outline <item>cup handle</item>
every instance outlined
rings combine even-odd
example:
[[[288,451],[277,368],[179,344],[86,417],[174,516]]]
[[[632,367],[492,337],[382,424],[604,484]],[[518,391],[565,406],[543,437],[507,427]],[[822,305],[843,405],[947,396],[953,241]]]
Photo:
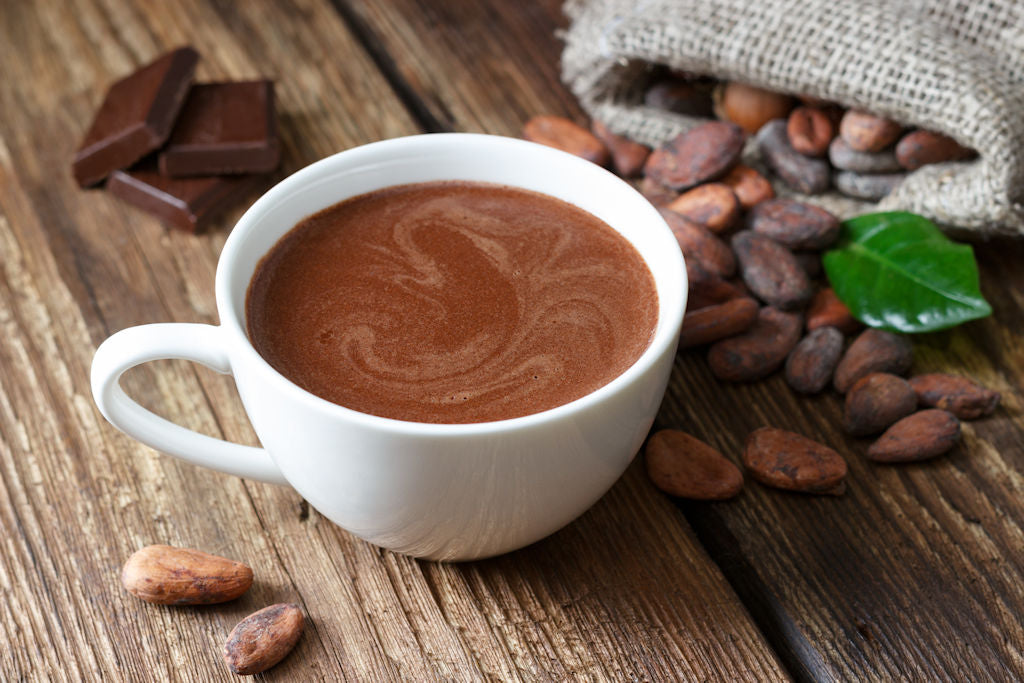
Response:
[[[91,384],[94,399],[104,417],[121,431],[154,448],[192,463],[248,479],[283,485],[289,485],[265,449],[236,444],[204,435],[177,425],[149,411],[127,396],[119,384],[121,375],[129,369],[143,363],[163,359],[184,359],[200,363],[220,373],[230,374],[231,367],[219,327],[203,324],[181,323],[161,323],[133,327],[121,330],[104,341],[96,351],[91,368]]]

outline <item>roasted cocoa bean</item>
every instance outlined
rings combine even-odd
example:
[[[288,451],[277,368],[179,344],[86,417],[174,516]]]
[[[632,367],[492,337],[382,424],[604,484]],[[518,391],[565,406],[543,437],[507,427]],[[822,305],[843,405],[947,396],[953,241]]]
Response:
[[[878,152],[895,142],[899,138],[902,128],[899,123],[859,110],[850,110],[845,113],[840,123],[840,135],[847,144],[854,150],[864,152]]]
[[[908,170],[912,171],[929,164],[966,160],[974,157],[976,153],[972,150],[961,145],[950,137],[935,132],[921,129],[911,132],[903,136],[896,145],[895,156],[902,167]]]
[[[527,140],[555,148],[586,159],[601,166],[607,166],[609,159],[609,153],[604,143],[590,132],[567,118],[556,116],[545,115],[534,117],[527,121],[523,129],[523,137]]]
[[[964,420],[970,420],[991,414],[999,404],[1001,397],[1000,393],[983,387],[967,377],[938,373],[932,373],[913,377],[908,381],[915,392],[920,405],[945,410]]]
[[[952,448],[962,435],[960,421],[949,411],[934,409],[927,409],[913,414],[900,420],[887,429],[879,439],[870,446],[866,456],[873,461],[889,463],[920,461],[943,454]]]
[[[790,353],[786,361],[785,370],[785,378],[788,385],[795,391],[806,394],[815,394],[823,390],[831,380],[834,370],[842,352],[844,339],[842,333],[834,327],[820,327],[812,331],[799,342]]]
[[[281,603],[269,606],[250,615],[236,625],[230,634],[225,644],[223,654],[225,662],[233,673],[240,675],[252,675],[265,671],[280,662],[295,646],[304,629],[304,617],[298,605]]]
[[[699,500],[725,500],[736,496],[742,490],[743,478],[740,469],[718,451],[690,434],[677,430],[666,429],[657,432],[650,437],[645,448],[645,464],[650,479],[657,488],[671,496]]]
[[[645,177],[639,182],[638,191],[656,207],[662,207],[667,205],[678,197],[679,193],[669,189],[649,177]]]
[[[735,193],[727,185],[720,183],[706,183],[687,191],[668,204],[667,208],[694,222],[699,223],[715,233],[721,233],[733,226],[739,217],[741,208]]]
[[[684,317],[680,335],[679,348],[687,348],[707,344],[736,335],[750,328],[757,320],[759,307],[756,301],[748,297],[741,297],[715,305],[690,311]]]
[[[715,111],[719,118],[735,123],[749,134],[754,134],[767,122],[774,119],[786,117],[794,106],[793,98],[787,95],[736,82],[728,82],[715,90]]]
[[[744,210],[749,210],[759,203],[773,198],[775,194],[770,182],[761,174],[751,167],[739,163],[722,178],[721,182],[732,189]]]
[[[613,167],[620,176],[627,178],[639,175],[651,151],[651,148],[611,132],[603,122],[595,120],[592,124],[591,129],[594,135],[605,144],[610,153]]]
[[[687,310],[694,311],[710,306],[719,304],[740,297],[748,296],[749,292],[741,282],[729,281],[719,278],[713,278],[698,282],[690,282],[688,290]]]
[[[675,190],[683,190],[722,176],[736,164],[742,151],[745,137],[743,131],[736,125],[718,121],[710,121],[697,126],[689,131],[682,133],[651,153],[644,167],[645,174],[661,184]]]
[[[715,376],[723,380],[740,382],[757,380],[769,375],[780,367],[799,339],[802,326],[802,317],[797,313],[787,313],[771,306],[760,310],[753,326],[743,333],[717,342],[710,347],[708,354],[709,366]]]
[[[866,174],[860,174],[848,171],[841,171],[833,174],[833,183],[838,191],[850,197],[871,201],[878,201],[887,196],[898,187],[906,177],[906,173]]]
[[[885,150],[877,152],[861,152],[853,149],[840,137],[835,137],[828,148],[829,159],[835,168],[860,173],[889,173],[903,170],[894,152],[890,150]]]
[[[885,372],[897,375],[904,375],[911,367],[913,355],[911,343],[903,336],[881,330],[870,328],[861,333],[850,346],[841,359],[835,371],[834,386],[841,393],[846,393],[856,381],[874,372]]]
[[[768,237],[749,230],[745,230],[735,234],[730,242],[738,260],[743,280],[754,295],[769,304],[785,310],[791,310],[799,308],[809,301],[814,291],[809,279],[791,251]]]
[[[747,225],[756,232],[767,236],[790,249],[811,250],[819,250],[829,247],[838,239],[840,232],[840,222],[834,215],[822,208],[788,198],[778,198],[759,203],[748,215]]]
[[[872,373],[855,382],[846,395],[844,411],[844,429],[853,436],[865,436],[880,433],[899,420],[915,412],[917,408],[917,398],[909,383],[901,377],[887,373]]]
[[[835,126],[826,113],[817,108],[804,106],[795,109],[790,113],[787,123],[787,133],[790,144],[794,150],[806,156],[815,157],[823,157],[827,151],[830,143],[836,134]]]
[[[756,138],[759,150],[766,165],[790,187],[806,194],[816,194],[824,191],[829,187],[831,166],[825,159],[816,159],[802,155],[791,147],[786,130],[787,124],[785,119],[776,119],[764,125],[757,134]]]
[[[736,270],[736,262],[734,254],[728,245],[705,227],[688,219],[672,210],[665,208],[658,210],[675,236],[687,260],[696,259],[709,271],[724,278],[732,277]]]
[[[711,118],[713,115],[712,84],[700,82],[690,82],[672,79],[657,81],[644,92],[644,105],[696,118]]]
[[[822,327],[830,326],[838,329],[845,334],[850,334],[854,332],[860,327],[860,323],[853,316],[849,309],[836,295],[832,287],[825,287],[817,291],[811,300],[806,313],[807,319],[807,329],[812,330]]]
[[[840,495],[844,489],[839,486],[844,482],[847,472],[846,462],[835,450],[799,434],[772,427],[761,427],[748,436],[743,455],[744,465],[756,480],[766,485],[785,490],[809,493]]]

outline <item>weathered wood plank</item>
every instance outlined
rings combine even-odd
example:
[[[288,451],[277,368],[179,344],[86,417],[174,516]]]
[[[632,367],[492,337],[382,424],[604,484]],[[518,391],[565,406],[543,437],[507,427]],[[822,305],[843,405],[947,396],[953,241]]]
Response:
[[[680,506],[789,667],[802,678],[826,680],[916,678],[1006,679],[1024,676],[1024,634],[1019,619],[1024,610],[1024,506],[1021,501],[1024,433],[1020,425],[1022,278],[1019,267],[1024,247],[1004,243],[979,249],[985,289],[996,309],[995,318],[918,340],[915,371],[964,372],[1004,392],[1004,407],[990,419],[966,425],[964,442],[952,455],[929,464],[901,467],[874,466],[862,456],[868,442],[848,439],[840,430],[842,402],[836,394],[810,399],[794,397],[779,377],[754,386],[726,386],[713,379],[700,352],[681,353],[657,426],[684,428],[714,444],[738,461],[745,435],[762,424],[796,430],[839,447],[851,464],[851,488],[843,499],[818,499],[771,491],[751,482],[737,502]],[[538,113],[557,113],[586,121],[557,81],[560,46],[553,33],[559,23],[558,2],[534,3],[529,11],[498,3],[482,3],[473,9],[438,7],[422,0],[376,3],[340,2],[366,35],[363,42],[394,59],[391,68],[422,108],[446,128],[518,135],[522,122]],[[497,15],[505,29],[499,36],[479,30]]]

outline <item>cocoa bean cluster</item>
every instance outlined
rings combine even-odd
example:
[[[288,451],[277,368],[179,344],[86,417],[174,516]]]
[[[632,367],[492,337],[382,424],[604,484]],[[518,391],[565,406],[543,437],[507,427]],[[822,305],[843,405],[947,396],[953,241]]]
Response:
[[[805,192],[819,192],[838,180],[825,156],[843,159],[839,169],[876,182],[916,164],[962,158],[962,150],[951,156],[924,149],[938,138],[924,130],[907,132],[897,124],[860,111],[838,112],[832,104],[805,103],[797,108],[791,98],[749,87],[717,88],[716,111],[726,120],[705,122],[652,150],[617,135],[598,122],[589,130],[568,120],[541,116],[527,123],[523,136],[609,166],[625,178],[636,178],[636,186],[661,213],[684,252],[689,282],[688,308],[680,336],[680,353],[705,353],[710,372],[722,382],[752,382],[784,369],[785,382],[799,394],[817,394],[831,387],[845,398],[843,428],[850,436],[875,438],[864,453],[871,461],[889,463],[925,460],[949,451],[960,437],[960,420],[988,416],[998,405],[1000,395],[962,376],[935,374],[904,379],[913,364],[912,345],[905,336],[863,327],[822,278],[821,253],[839,239],[840,221],[826,210],[792,198],[777,198],[766,176],[739,162],[747,134],[756,134],[768,167],[788,184]],[[813,494],[840,495],[845,490],[846,460],[833,448],[792,432],[765,426],[749,435],[741,459],[750,477],[770,487]],[[673,496],[718,501],[740,493],[743,477],[731,460],[690,434],[666,429],[651,436],[646,449],[646,465],[654,485]],[[681,92],[692,98],[701,89],[660,86],[654,99],[675,112],[686,108],[667,100]]]

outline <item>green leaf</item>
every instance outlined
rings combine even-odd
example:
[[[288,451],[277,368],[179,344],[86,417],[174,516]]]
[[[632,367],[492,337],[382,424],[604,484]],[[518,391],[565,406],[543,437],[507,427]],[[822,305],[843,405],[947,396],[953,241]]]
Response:
[[[843,222],[843,231],[839,244],[823,256],[824,267],[835,293],[849,308],[855,317],[867,325],[892,331],[913,333],[940,330],[992,314],[991,308],[980,292],[978,271],[972,247],[949,240],[932,222],[920,216],[905,212],[890,212],[863,215]]]

